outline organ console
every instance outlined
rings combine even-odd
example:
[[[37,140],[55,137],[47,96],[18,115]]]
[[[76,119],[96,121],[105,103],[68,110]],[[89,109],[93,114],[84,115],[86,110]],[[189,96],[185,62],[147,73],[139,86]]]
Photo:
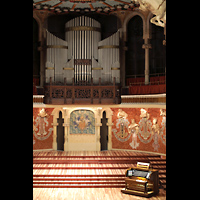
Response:
[[[125,189],[122,189],[121,192],[128,194],[132,194],[146,197],[150,197],[159,193],[159,185],[158,187],[159,180],[158,175],[158,171],[154,169],[150,169],[149,167],[149,163],[145,163],[139,162],[137,163],[137,167],[129,168],[126,171],[125,176],[126,174],[125,183]]]

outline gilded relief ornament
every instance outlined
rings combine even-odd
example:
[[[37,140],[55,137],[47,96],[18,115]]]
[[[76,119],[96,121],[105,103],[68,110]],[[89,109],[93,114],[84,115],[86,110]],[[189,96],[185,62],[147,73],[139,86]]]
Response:
[[[42,108],[39,113],[35,121],[36,123],[34,126],[34,120],[33,123],[33,133],[35,137],[39,140],[44,140],[48,138],[51,134],[53,130],[53,128],[49,128],[47,131],[45,127],[48,127],[49,124],[47,118],[48,120],[48,115],[45,110],[46,109]]]
[[[113,130],[115,136],[119,141],[124,142],[128,140],[130,138],[131,134],[130,134],[125,130],[128,129],[128,126],[130,123],[127,118],[128,114],[126,113],[121,109],[119,109],[118,112],[117,117],[118,119],[116,121],[116,128],[118,129],[112,129],[112,132]]]
[[[36,128],[36,126],[34,124],[34,115],[33,118],[33,134],[35,132]],[[33,136],[33,146],[35,143],[34,137]]]
[[[160,146],[158,142],[159,134],[160,130],[158,129],[160,129],[158,124],[157,123],[157,119],[155,118],[154,117],[153,122],[152,131],[154,142],[152,145],[155,151],[158,151],[158,149]]]
[[[152,128],[152,123],[149,119],[150,116],[149,115],[145,109],[140,109],[141,113],[140,118],[141,118],[139,124],[139,129],[138,136],[141,142],[145,143],[145,144],[149,143],[152,139],[152,135],[151,133],[152,129],[151,126]]]
[[[128,115],[127,116],[127,112],[126,114],[122,109],[119,109],[118,112],[117,117],[120,119],[126,119]]]
[[[161,124],[160,134],[160,138],[163,144],[166,145],[166,110],[162,109],[160,109],[160,116],[164,117],[163,118]]]
[[[133,142],[129,143],[132,148],[135,149],[139,146],[139,143],[137,143],[137,135],[139,130],[138,126],[139,128],[139,125],[135,123],[135,119],[133,119],[131,120],[131,124],[128,128],[128,131],[131,136],[132,133],[132,141]]]
[[[42,108],[39,113],[38,116],[42,117],[43,118],[48,116],[48,115],[45,110],[46,109]]]

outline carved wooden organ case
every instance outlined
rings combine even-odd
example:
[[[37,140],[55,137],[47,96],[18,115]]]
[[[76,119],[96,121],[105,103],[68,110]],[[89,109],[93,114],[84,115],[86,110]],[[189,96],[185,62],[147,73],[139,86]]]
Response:
[[[101,83],[112,83],[114,76],[116,83],[120,83],[120,74],[119,51],[119,30],[111,36],[101,41],[101,24],[97,21],[91,18],[85,16],[81,16],[68,21],[65,25],[65,41],[59,38],[47,31],[47,40],[46,73],[45,72],[46,79],[46,83],[49,83],[51,76],[53,82],[63,82],[64,78],[66,78],[66,84],[72,84],[74,77],[74,83],[83,82],[91,83],[91,78],[93,78],[93,84],[99,84],[99,78],[101,78]]]

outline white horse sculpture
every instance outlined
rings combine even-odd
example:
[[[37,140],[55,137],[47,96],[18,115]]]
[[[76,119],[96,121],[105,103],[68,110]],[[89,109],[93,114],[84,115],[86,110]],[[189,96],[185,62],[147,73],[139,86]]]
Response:
[[[165,27],[166,23],[166,0],[135,0],[135,2],[140,4],[140,7],[138,7],[142,10],[147,10],[151,11],[154,15],[157,15],[151,19],[150,22],[158,26]]]

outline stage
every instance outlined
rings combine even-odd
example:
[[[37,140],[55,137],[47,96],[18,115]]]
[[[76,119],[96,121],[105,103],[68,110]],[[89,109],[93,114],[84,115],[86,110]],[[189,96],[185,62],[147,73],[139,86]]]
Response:
[[[152,167],[159,170],[159,194],[148,199],[166,199],[166,159],[159,155],[147,153],[143,153],[131,151],[103,151],[99,152],[95,151],[88,151],[84,152],[78,151],[67,152],[61,151],[33,151],[33,199],[61,199],[85,199],[92,200],[90,199],[114,200],[121,199],[125,200],[132,199],[145,199],[147,198],[131,195],[121,193],[121,189],[123,189],[125,185],[125,172],[127,168],[135,166],[138,161],[143,162],[149,162]]]
[[[159,194],[155,196],[150,198],[140,197],[138,196],[125,194],[121,192],[121,188],[33,188],[33,200],[61,200],[66,200],[64,199],[71,200],[148,200],[166,200],[166,192],[164,189],[160,189]]]

